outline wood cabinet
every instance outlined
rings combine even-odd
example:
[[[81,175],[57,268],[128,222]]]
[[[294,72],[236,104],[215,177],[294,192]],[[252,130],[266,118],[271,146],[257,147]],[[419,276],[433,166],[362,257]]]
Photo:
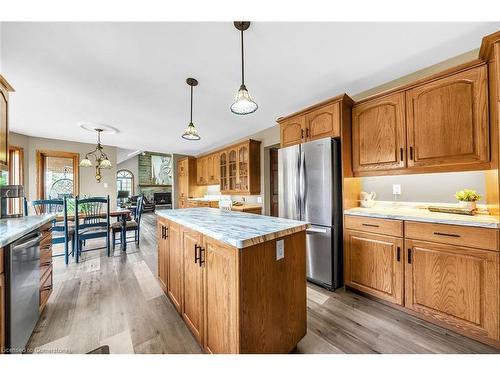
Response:
[[[157,270],[158,279],[163,290],[166,292],[168,291],[168,287],[169,251],[169,242],[168,233],[169,229],[168,225],[168,221],[158,217],[157,225],[158,235],[157,239],[158,247],[158,265]]]
[[[220,191],[224,192],[229,190],[228,176],[227,171],[228,173],[228,158],[227,151],[221,151],[219,154],[219,169],[220,187]]]
[[[400,238],[349,230],[346,231],[345,248],[345,283],[349,286],[370,294],[390,302],[403,305],[403,240]]]
[[[183,278],[183,262],[184,258],[181,239],[182,235],[180,225],[169,221],[168,228],[169,255],[168,262],[168,275],[167,294],[178,311],[182,313]]]
[[[484,163],[489,161],[489,133],[488,112],[487,67],[483,65],[476,68],[464,71],[417,87],[406,92],[408,167],[425,167],[447,165],[464,165],[478,163]]]
[[[0,75],[0,170],[8,170],[8,136],[9,130],[8,121],[9,93],[14,91],[10,84],[6,81],[4,77]]]
[[[220,183],[219,178],[219,153],[214,153],[198,158],[197,161],[197,185],[217,185]]]
[[[488,112],[487,65],[475,62],[466,67],[462,66],[399,89],[395,92],[361,101],[354,106],[352,112],[352,167],[355,176],[386,174],[397,174],[485,169],[490,169],[490,142]]]
[[[380,170],[397,169],[405,167],[406,138],[405,129],[405,97],[404,93],[397,93],[392,95],[354,106],[352,112],[352,160],[354,172]]]
[[[187,199],[194,196],[196,191],[197,185],[197,162],[195,158],[187,157],[182,159],[178,160],[177,168],[178,178],[178,206],[181,208],[187,208]]]
[[[42,238],[40,242],[40,277],[39,300],[39,309],[41,313],[43,311],[53,290],[53,280],[52,247],[52,237],[51,228],[52,224],[48,223],[41,228]]]
[[[350,108],[353,103],[352,99],[345,94],[343,94],[318,104],[286,117],[279,118],[277,121],[280,127],[280,142],[282,148],[306,142],[328,137],[341,137],[342,110],[346,110],[350,114]]]
[[[205,316],[204,325],[205,329],[204,346],[206,352],[211,353],[236,353],[239,351],[238,334],[238,283],[237,274],[238,266],[237,262],[238,258],[235,249],[210,238],[205,235],[203,246],[205,250],[204,267],[204,279],[205,289],[204,302]]]
[[[203,304],[204,287],[203,280],[203,270],[202,266],[205,258],[204,252],[202,235],[198,232],[181,227],[183,256],[183,293],[182,316],[190,330],[199,342],[203,342],[204,305]]]
[[[498,252],[414,240],[406,240],[405,267],[405,306],[425,316],[475,336],[481,336],[497,340],[499,336],[499,284],[499,256]]]

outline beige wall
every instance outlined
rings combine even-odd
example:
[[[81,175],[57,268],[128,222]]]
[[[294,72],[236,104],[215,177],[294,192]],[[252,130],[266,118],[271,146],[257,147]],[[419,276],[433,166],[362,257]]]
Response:
[[[37,199],[37,193],[36,154],[37,150],[45,150],[75,152],[80,154],[80,160],[84,157],[87,152],[91,151],[95,148],[95,144],[91,144],[26,136],[11,132],[9,141],[11,145],[22,147],[24,149],[25,165],[24,177],[25,181],[25,194],[29,200]],[[99,184],[95,179],[95,168],[79,168],[79,195],[98,196],[110,195],[111,208],[116,206],[116,147],[108,146],[104,146],[104,150],[113,166],[113,168],[101,171],[102,179]]]

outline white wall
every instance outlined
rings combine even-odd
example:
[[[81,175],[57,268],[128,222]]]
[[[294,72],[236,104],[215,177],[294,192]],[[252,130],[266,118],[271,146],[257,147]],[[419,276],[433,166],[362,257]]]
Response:
[[[128,170],[133,173],[134,179],[134,190],[133,194],[135,195],[138,194],[139,190],[139,183],[138,156],[135,156],[122,162],[117,164],[117,171],[123,169]]]
[[[84,157],[87,152],[91,151],[95,148],[96,144],[91,144],[26,136],[10,132],[10,145],[20,146],[24,149],[25,165],[25,194],[29,200],[37,199],[37,187],[36,154],[37,150],[63,151],[70,152],[75,152],[80,154],[80,160]],[[103,151],[107,154],[109,159],[113,166],[111,169],[101,170],[102,179],[99,184],[95,178],[95,168],[79,168],[79,195],[98,196],[110,195],[111,207],[116,207],[116,147],[110,146],[104,146]]]

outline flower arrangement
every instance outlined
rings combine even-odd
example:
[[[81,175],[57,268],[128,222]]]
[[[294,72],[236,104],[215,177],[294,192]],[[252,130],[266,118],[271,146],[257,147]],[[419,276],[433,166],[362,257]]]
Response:
[[[462,207],[470,209],[475,209],[477,208],[477,204],[476,202],[481,199],[481,196],[474,190],[468,189],[464,189],[455,193],[455,198],[459,201],[459,205]]]

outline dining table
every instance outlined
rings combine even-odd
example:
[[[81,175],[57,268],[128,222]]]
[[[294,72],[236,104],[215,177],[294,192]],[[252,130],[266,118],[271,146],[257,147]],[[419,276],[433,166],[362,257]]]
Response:
[[[117,208],[109,212],[109,217],[116,217],[122,224],[122,228],[120,237],[121,243],[121,249],[125,252],[127,248],[126,235],[126,227],[127,219],[131,216],[132,212],[129,208]],[[74,221],[76,215],[72,214],[67,215],[68,221]],[[61,212],[61,214],[57,216],[56,220],[59,221],[63,220],[63,216]],[[86,215],[82,212],[78,214],[78,217],[84,219]],[[104,217],[107,214],[105,213],[100,214]]]

